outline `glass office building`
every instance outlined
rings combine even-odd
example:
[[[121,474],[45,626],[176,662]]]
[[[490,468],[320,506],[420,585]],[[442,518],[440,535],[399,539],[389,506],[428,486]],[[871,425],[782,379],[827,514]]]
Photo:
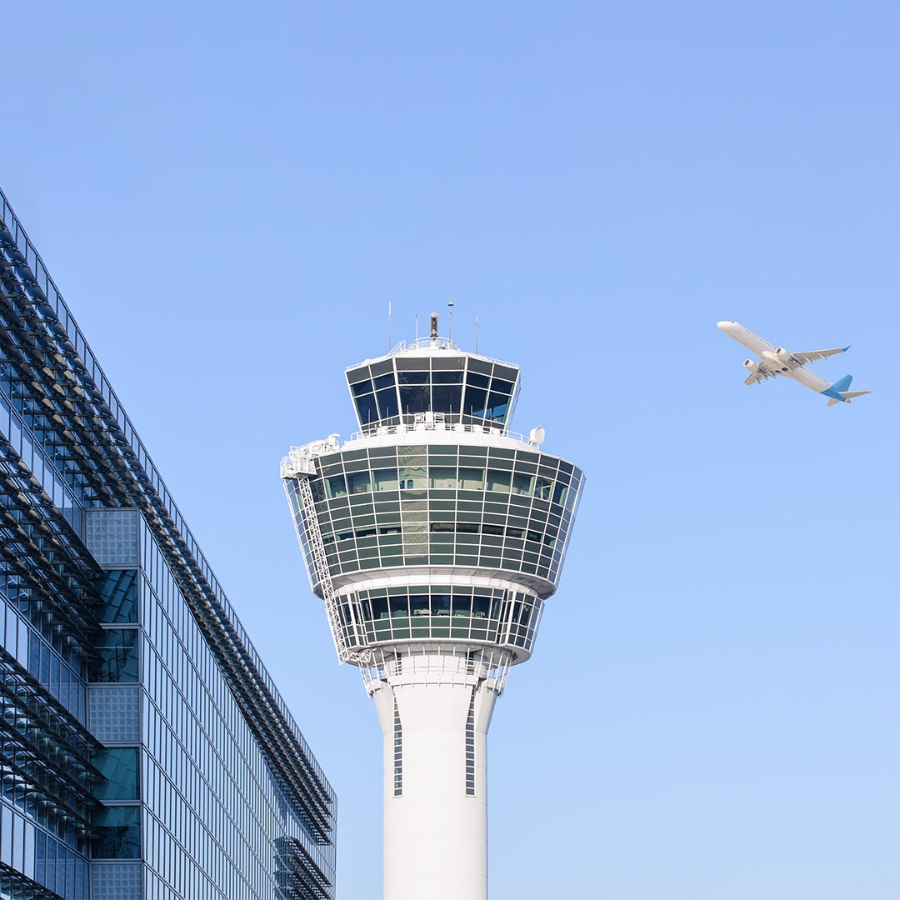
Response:
[[[336,797],[256,653],[112,389],[4,195],[0,194],[0,726],[0,897],[21,900],[257,900],[323,900],[334,896]]]

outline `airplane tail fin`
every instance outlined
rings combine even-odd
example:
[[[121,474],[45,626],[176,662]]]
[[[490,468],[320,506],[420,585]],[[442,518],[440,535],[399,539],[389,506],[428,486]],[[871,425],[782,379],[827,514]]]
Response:
[[[850,402],[854,398],[870,393],[870,391],[849,391],[848,389],[852,381],[852,376],[848,374],[830,386],[827,390],[822,392],[830,398],[827,405],[832,406],[841,402]]]
[[[832,390],[838,393],[844,392],[848,390],[852,381],[852,375],[848,374],[831,385]]]

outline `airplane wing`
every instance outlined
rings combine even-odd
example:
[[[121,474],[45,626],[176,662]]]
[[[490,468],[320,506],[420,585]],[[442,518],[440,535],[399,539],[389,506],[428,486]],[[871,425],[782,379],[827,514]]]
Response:
[[[744,382],[746,385],[750,385],[761,382],[763,380],[770,377],[769,373],[761,366],[758,369],[747,377]]]
[[[802,365],[806,365],[815,361],[825,359],[836,354],[846,352],[849,348],[849,344],[848,347],[814,351],[804,352],[794,352],[790,355]]]

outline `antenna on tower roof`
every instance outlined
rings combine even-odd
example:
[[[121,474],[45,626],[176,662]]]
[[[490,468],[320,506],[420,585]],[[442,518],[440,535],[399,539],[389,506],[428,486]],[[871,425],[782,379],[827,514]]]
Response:
[[[478,348],[479,326],[479,321],[476,315],[475,324],[475,351],[478,355]]]
[[[430,313],[430,338],[433,340],[438,337],[438,313]]]
[[[448,339],[452,347],[452,313],[454,304],[453,303],[452,298],[448,300],[448,315],[449,319],[448,330]]]
[[[392,303],[393,302],[389,301],[388,306],[388,354],[391,350],[391,332],[392,310]]]

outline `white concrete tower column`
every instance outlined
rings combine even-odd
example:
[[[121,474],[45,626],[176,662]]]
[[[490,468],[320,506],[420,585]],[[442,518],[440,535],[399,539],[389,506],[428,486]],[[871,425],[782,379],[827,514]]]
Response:
[[[369,682],[384,736],[384,900],[487,900],[487,733],[499,686],[487,677],[484,665],[459,656],[431,654],[405,656],[388,664],[385,679]]]

